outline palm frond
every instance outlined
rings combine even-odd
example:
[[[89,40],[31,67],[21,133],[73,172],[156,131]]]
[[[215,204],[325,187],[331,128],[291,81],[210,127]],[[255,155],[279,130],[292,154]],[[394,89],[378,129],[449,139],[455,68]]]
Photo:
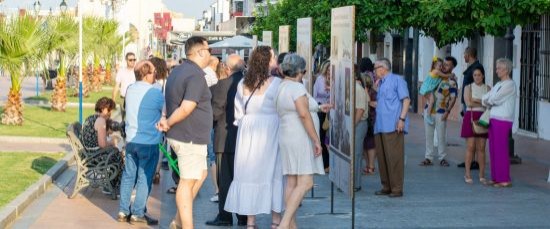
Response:
[[[0,27],[0,66],[10,72],[12,79],[12,89],[19,90],[20,86],[20,77],[22,73],[38,65],[44,56],[43,53],[44,44],[46,43],[48,38],[46,29],[44,25],[45,20],[43,19],[27,16],[23,16],[19,17],[15,17],[5,22],[4,26]]]

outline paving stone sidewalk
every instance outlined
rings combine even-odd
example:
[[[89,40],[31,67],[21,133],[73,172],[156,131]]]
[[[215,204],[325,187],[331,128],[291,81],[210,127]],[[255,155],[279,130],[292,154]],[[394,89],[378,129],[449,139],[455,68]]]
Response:
[[[44,142],[36,143],[26,142],[14,141],[12,137],[7,138],[0,136],[0,153],[3,152],[42,152],[49,153],[64,152],[68,152],[72,149],[68,143],[48,142]],[[23,139],[24,138],[18,138]]]
[[[424,134],[422,122],[419,116],[411,115],[411,132],[406,138],[406,158],[404,198],[393,199],[383,196],[376,196],[372,193],[380,188],[378,173],[374,175],[363,177],[362,184],[363,189],[356,195],[356,228],[423,228],[427,227],[446,228],[466,227],[471,228],[550,228],[550,184],[546,182],[548,174],[550,142],[516,136],[516,149],[524,160],[524,164],[511,166],[514,187],[501,189],[484,186],[475,180],[473,185],[464,184],[463,169],[457,168],[456,164],[462,161],[465,147],[464,141],[457,136],[459,132],[459,123],[450,121],[448,134],[449,138],[448,158],[451,163],[451,167],[442,167],[437,164],[429,167],[417,166],[424,156]],[[67,194],[71,193],[75,175],[74,166],[64,172],[46,194],[31,205],[12,228],[148,228],[144,225],[139,226],[115,222],[115,217],[118,207],[118,201],[114,201],[97,189],[86,190],[74,199],[68,199]],[[316,176],[315,198],[306,198],[298,212],[298,223],[301,228],[351,228],[351,200],[340,192],[334,191],[334,212],[342,214],[330,214],[330,183],[327,176]],[[173,183],[167,171],[163,171],[160,185],[155,185],[148,206],[151,215],[160,218],[160,225],[151,228],[166,228],[175,213],[175,204],[174,195],[164,193]],[[217,205],[208,200],[214,194],[212,182],[208,177],[195,202],[195,228],[217,228],[204,226],[204,222],[214,218],[217,212]],[[259,215],[257,224],[261,228],[270,228],[270,215]],[[473,171],[473,176],[477,177],[477,171]]]

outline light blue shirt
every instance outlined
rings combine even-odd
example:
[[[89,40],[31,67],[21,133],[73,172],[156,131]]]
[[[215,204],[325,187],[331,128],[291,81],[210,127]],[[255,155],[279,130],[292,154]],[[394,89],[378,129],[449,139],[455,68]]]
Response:
[[[161,117],[164,102],[164,98],[161,91],[152,84],[142,81],[138,81],[128,87],[125,99],[126,107],[126,142],[151,145],[154,144],[158,144],[161,140],[162,134],[156,129],[156,125],[159,121]]]
[[[409,93],[406,82],[402,76],[390,73],[387,76],[380,80],[380,85],[378,90],[376,112],[376,116],[374,130],[374,134],[383,133],[391,133],[396,131],[396,128],[403,105],[402,100],[409,97]],[[407,116],[405,121],[404,132],[408,134],[408,126],[409,120]]]

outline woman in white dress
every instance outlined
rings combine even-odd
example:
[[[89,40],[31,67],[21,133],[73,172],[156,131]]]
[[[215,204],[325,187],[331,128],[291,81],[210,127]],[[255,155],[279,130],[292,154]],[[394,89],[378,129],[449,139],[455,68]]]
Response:
[[[312,188],[313,184],[313,174],[324,174],[321,143],[318,135],[319,131],[319,121],[317,113],[320,110],[327,112],[330,107],[329,103],[318,106],[316,101],[307,91],[302,83],[302,77],[306,72],[305,68],[306,64],[303,58],[295,54],[288,54],[280,66],[284,76],[283,81],[279,87],[276,100],[276,105],[280,120],[279,127],[279,147],[282,161],[283,173],[287,179],[285,191],[285,199],[286,211],[278,228],[296,228],[295,213],[306,192]]]
[[[269,69],[277,65],[272,48],[265,46],[259,46],[252,53],[248,64],[249,68],[243,80],[239,83],[235,100],[235,121],[234,125],[238,126],[237,143],[235,151],[234,178],[229,189],[225,206],[226,211],[248,216],[247,221],[247,228],[256,228],[255,215],[272,213],[272,227],[276,227],[280,220],[280,213],[283,209],[283,177],[281,167],[281,162],[278,150],[278,136],[279,118],[277,114],[274,101],[281,79],[270,76]]]

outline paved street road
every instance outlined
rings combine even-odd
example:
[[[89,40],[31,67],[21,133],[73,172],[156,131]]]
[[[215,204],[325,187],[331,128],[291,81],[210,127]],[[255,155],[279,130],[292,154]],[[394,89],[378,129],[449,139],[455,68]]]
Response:
[[[444,228],[550,228],[550,184],[545,182],[549,166],[530,160],[524,160],[524,164],[512,166],[512,172],[514,187],[501,189],[483,186],[476,179],[473,185],[466,185],[463,180],[463,170],[456,167],[456,163],[461,160],[465,142],[454,136],[458,134],[457,123],[450,123],[450,145],[458,145],[449,148],[449,157],[452,167],[441,167],[437,164],[430,167],[422,167],[417,164],[423,159],[424,145],[423,130],[419,116],[412,115],[411,132],[406,138],[406,149],[405,194],[403,198],[393,199],[383,196],[375,196],[373,192],[380,188],[378,174],[362,178],[363,190],[357,193],[356,206],[356,228],[423,228],[427,227]],[[73,182],[74,168],[66,171],[56,183],[57,185],[32,205],[16,223],[15,228],[142,228],[114,221],[119,201],[112,201],[99,190],[89,190],[72,200],[67,199],[65,192],[69,192]],[[344,214],[330,215],[330,198],[305,199],[298,213],[298,222],[301,228],[351,228],[351,202],[342,192],[335,192],[335,212]],[[164,193],[173,183],[165,171],[160,186],[155,186],[149,204],[149,208],[152,215],[161,219],[160,228],[166,228],[175,212],[174,196]],[[204,222],[215,217],[217,206],[208,200],[214,192],[210,179],[207,179],[195,203],[195,228],[216,228],[204,226]],[[316,188],[315,193],[316,197],[330,197],[330,184],[326,176],[315,177]],[[531,145],[517,145],[518,149],[522,150],[540,147],[548,149],[549,142],[538,141]],[[260,228],[269,228],[271,216],[263,215],[257,218]],[[472,175],[477,178],[477,171]]]

